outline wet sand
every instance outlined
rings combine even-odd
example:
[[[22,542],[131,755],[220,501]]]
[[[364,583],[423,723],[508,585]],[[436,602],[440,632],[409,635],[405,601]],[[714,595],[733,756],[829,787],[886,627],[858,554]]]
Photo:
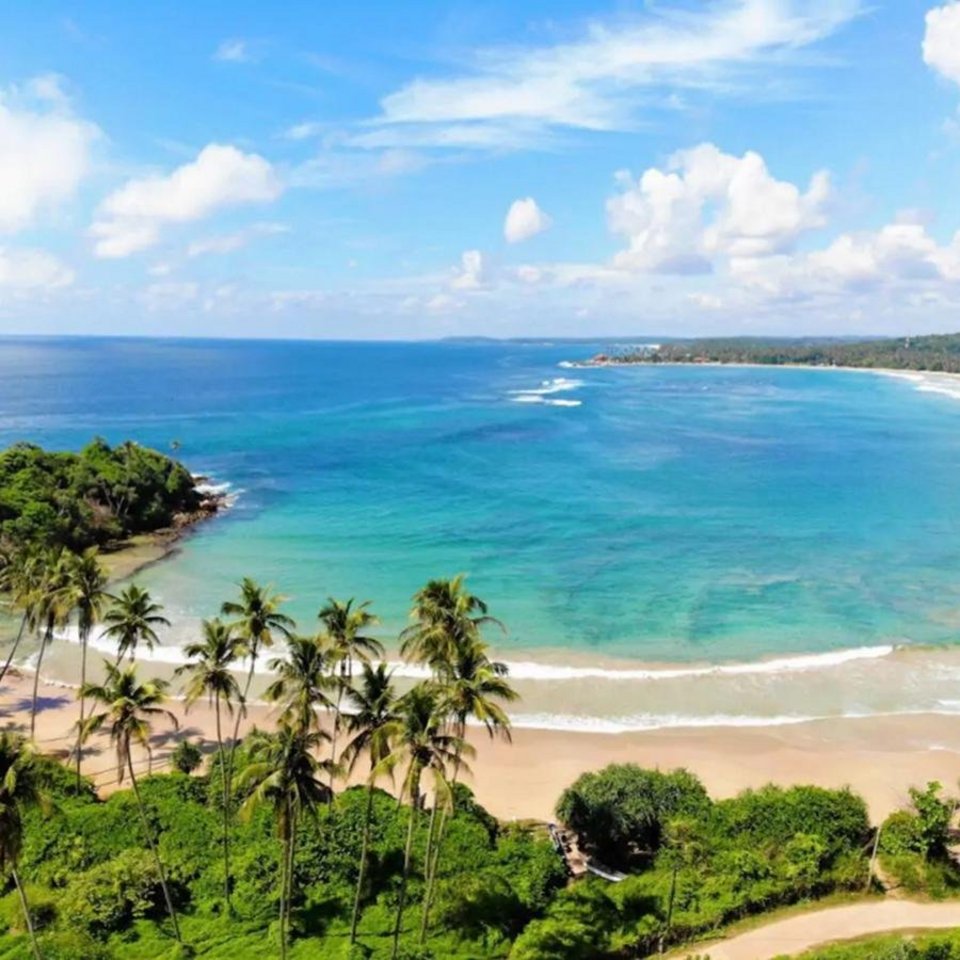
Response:
[[[512,744],[489,740],[477,731],[470,733],[478,752],[468,781],[482,804],[501,819],[550,819],[561,791],[582,773],[613,763],[631,762],[663,769],[685,767],[699,775],[713,796],[724,797],[771,782],[783,785],[810,783],[830,787],[849,786],[865,798],[875,822],[908,802],[908,788],[935,779],[952,788],[960,771],[960,716],[920,715],[827,720],[780,727],[675,729],[609,734],[516,728]],[[41,751],[67,756],[74,743],[78,708],[73,688],[41,682],[36,741]],[[153,770],[165,769],[178,737],[206,740],[208,750],[215,748],[213,711],[205,702],[196,704],[186,714],[182,703],[173,699],[169,705],[182,722],[179,734],[158,722],[153,747]],[[0,690],[0,725],[28,732],[32,677],[25,673],[6,678]],[[83,765],[105,792],[116,787],[115,760],[106,739],[92,740]],[[252,705],[241,730],[272,727],[275,714],[264,705]],[[147,771],[147,756],[136,755],[137,771]]]

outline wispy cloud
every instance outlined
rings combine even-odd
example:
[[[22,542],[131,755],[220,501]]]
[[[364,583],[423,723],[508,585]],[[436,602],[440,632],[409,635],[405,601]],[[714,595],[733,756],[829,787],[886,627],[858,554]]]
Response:
[[[381,113],[370,122],[377,146],[410,145],[412,140],[437,146],[480,147],[522,145],[555,129],[622,130],[635,126],[645,101],[665,102],[660,95],[664,89],[708,89],[715,92],[737,87],[744,71],[783,61],[800,50],[828,38],[863,11],[862,0],[715,0],[710,3],[670,10],[653,10],[640,17],[588,24],[578,38],[551,46],[494,48],[478,51],[468,69],[456,76],[413,80],[381,100]]]
[[[238,38],[231,38],[222,41],[213,54],[213,58],[218,61],[224,62],[247,63],[256,59],[249,42]]]

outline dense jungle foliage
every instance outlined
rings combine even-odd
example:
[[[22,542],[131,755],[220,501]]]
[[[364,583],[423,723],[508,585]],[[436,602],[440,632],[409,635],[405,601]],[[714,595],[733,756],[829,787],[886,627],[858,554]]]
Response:
[[[63,547],[76,551],[117,541],[136,533],[149,532],[169,526],[176,515],[197,510],[201,502],[189,471],[176,461],[160,453],[129,441],[114,447],[97,438],[77,453],[48,451],[30,443],[18,443],[0,453],[0,541],[19,545],[27,543],[51,548]]]

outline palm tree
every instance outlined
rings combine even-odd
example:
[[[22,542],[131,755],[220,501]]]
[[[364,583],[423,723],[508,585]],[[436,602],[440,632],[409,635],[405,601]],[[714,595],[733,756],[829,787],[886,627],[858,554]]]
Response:
[[[464,639],[456,645],[453,658],[446,664],[441,672],[443,679],[438,681],[441,709],[449,719],[450,727],[459,744],[465,743],[467,721],[472,719],[483,725],[491,738],[499,736],[510,743],[511,737],[509,717],[501,704],[516,701],[519,697],[507,679],[508,669],[505,663],[489,660],[486,644],[480,639]],[[420,944],[424,942],[429,922],[429,912],[435,888],[436,877],[447,818],[446,809],[440,812],[439,824],[434,840],[432,860],[428,844],[427,863],[427,882],[421,919]],[[454,755],[451,789],[455,787],[460,775],[461,757],[458,749]]]
[[[176,669],[175,676],[186,675],[185,702],[187,711],[199,699],[206,696],[215,708],[217,745],[222,785],[223,847],[225,875],[224,880],[224,899],[227,915],[231,914],[230,885],[229,830],[230,810],[229,777],[221,723],[222,707],[232,716],[235,703],[241,713],[245,710],[240,688],[231,669],[242,651],[242,642],[232,632],[231,628],[218,619],[202,623],[203,640],[185,645],[184,652],[190,662]]]
[[[369,756],[370,767],[366,788],[367,792],[359,869],[351,923],[350,943],[355,943],[364,880],[367,866],[374,791],[378,770],[392,751],[392,738],[399,732],[397,702],[391,674],[382,662],[375,667],[368,663],[363,664],[359,687],[349,689],[349,699],[353,709],[346,720],[347,732],[353,735],[344,750],[343,756],[351,773],[362,755]]]
[[[39,685],[44,655],[53,639],[56,629],[66,624],[69,612],[65,602],[65,593],[69,582],[70,552],[63,549],[45,554],[40,560],[34,596],[36,623],[42,628],[41,641],[35,668],[31,707],[30,738],[34,740]]]
[[[285,598],[279,595],[271,594],[269,588],[264,588],[248,577],[241,581],[239,601],[227,601],[222,604],[221,615],[232,618],[231,624],[245,644],[245,654],[249,659],[249,670],[243,690],[243,702],[248,702],[257,659],[262,648],[272,646],[275,633],[287,639],[292,637],[296,625],[292,619],[278,611]],[[237,745],[241,717],[238,712],[235,723],[231,751],[231,762]]]
[[[103,635],[117,643],[116,666],[129,652],[131,664],[135,661],[137,648],[142,644],[150,651],[160,642],[155,628],[170,625],[170,621],[161,614],[162,606],[154,601],[148,591],[132,583],[117,598],[102,620],[107,625]]]
[[[321,732],[317,708],[331,709],[333,704],[326,692],[335,683],[330,671],[331,663],[327,652],[314,638],[294,637],[288,640],[286,656],[270,660],[267,667],[278,676],[264,691],[264,698],[281,706],[281,721],[297,729],[318,731],[324,740],[329,740],[329,734]]]
[[[449,803],[450,789],[445,770],[457,755],[471,754],[473,749],[445,731],[443,716],[434,685],[427,683],[421,683],[412,688],[398,703],[400,716],[393,729],[394,750],[378,764],[375,772],[391,774],[400,765],[405,765],[405,774],[400,793],[401,800],[405,797],[411,802],[396,919],[393,934],[392,960],[396,960],[403,917],[412,856],[413,841],[421,802],[420,789],[424,772],[431,775],[434,798],[434,810],[440,805]]]
[[[81,671],[80,680],[81,692],[86,683],[86,669],[89,638],[95,625],[102,619],[106,602],[112,598],[106,591],[107,577],[98,559],[96,547],[91,547],[79,556],[72,557],[68,567],[68,581],[65,593],[65,606],[76,611],[79,638],[81,649]],[[76,752],[76,780],[78,792],[80,787],[82,756],[80,736],[85,720],[85,698],[81,693]]]
[[[329,790],[319,776],[325,765],[316,759],[316,752],[323,739],[320,731],[281,723],[277,733],[269,734],[254,730],[249,739],[249,763],[238,776],[238,787],[252,789],[241,810],[243,816],[249,816],[258,806],[269,806],[276,820],[278,837],[281,843],[279,916],[281,960],[285,960],[287,952],[287,934],[293,890],[293,870],[297,828],[300,818],[306,814],[315,815],[319,805],[327,799]]]
[[[343,694],[351,686],[354,662],[368,663],[373,657],[382,657],[384,653],[383,645],[374,638],[364,635],[363,631],[379,622],[378,618],[368,610],[369,602],[364,602],[354,607],[353,597],[344,603],[331,597],[317,615],[325,630],[325,641],[332,666],[338,669],[339,676],[332,734],[331,759],[337,761],[337,737],[341,723],[341,706]],[[332,791],[333,785],[332,779],[330,785]]]
[[[27,808],[44,804],[44,799],[40,791],[30,747],[23,738],[5,731],[0,734],[0,873],[4,873],[9,868],[18,893],[35,960],[42,960],[25,892],[17,870],[23,839],[23,812]]]
[[[500,622],[488,614],[487,604],[466,589],[463,574],[448,580],[436,579],[430,581],[414,595],[411,614],[412,624],[401,633],[401,654],[407,659],[430,666],[437,673],[442,673],[454,657],[457,647],[466,641],[480,639],[482,627],[490,624],[503,628]]]
[[[162,706],[166,699],[167,682],[158,678],[141,683],[137,678],[135,665],[122,668],[105,660],[106,681],[102,684],[87,684],[80,694],[89,697],[105,709],[88,716],[81,731],[81,742],[85,743],[90,736],[106,727],[116,750],[118,782],[122,782],[127,770],[137,803],[145,837],[152,853],[177,941],[182,943],[177,916],[170,893],[165,870],[153,832],[148,821],[132,761],[131,746],[134,741],[149,752],[153,718],[163,716],[170,720],[176,730],[179,726],[176,716]]]
[[[43,566],[40,554],[34,550],[22,549],[7,558],[0,572],[0,591],[8,594],[10,598],[9,603],[14,609],[19,610],[21,615],[19,627],[10,651],[0,671],[0,682],[2,682],[12,663],[24,635],[37,629],[38,593]]]

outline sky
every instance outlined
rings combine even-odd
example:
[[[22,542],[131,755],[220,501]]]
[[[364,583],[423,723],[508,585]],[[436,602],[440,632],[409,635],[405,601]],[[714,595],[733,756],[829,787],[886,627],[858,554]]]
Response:
[[[876,334],[960,331],[960,0],[513,0],[263,4],[241,0],[143,5],[35,0],[6,7],[0,39],[0,333],[400,339],[480,335],[498,337]]]

